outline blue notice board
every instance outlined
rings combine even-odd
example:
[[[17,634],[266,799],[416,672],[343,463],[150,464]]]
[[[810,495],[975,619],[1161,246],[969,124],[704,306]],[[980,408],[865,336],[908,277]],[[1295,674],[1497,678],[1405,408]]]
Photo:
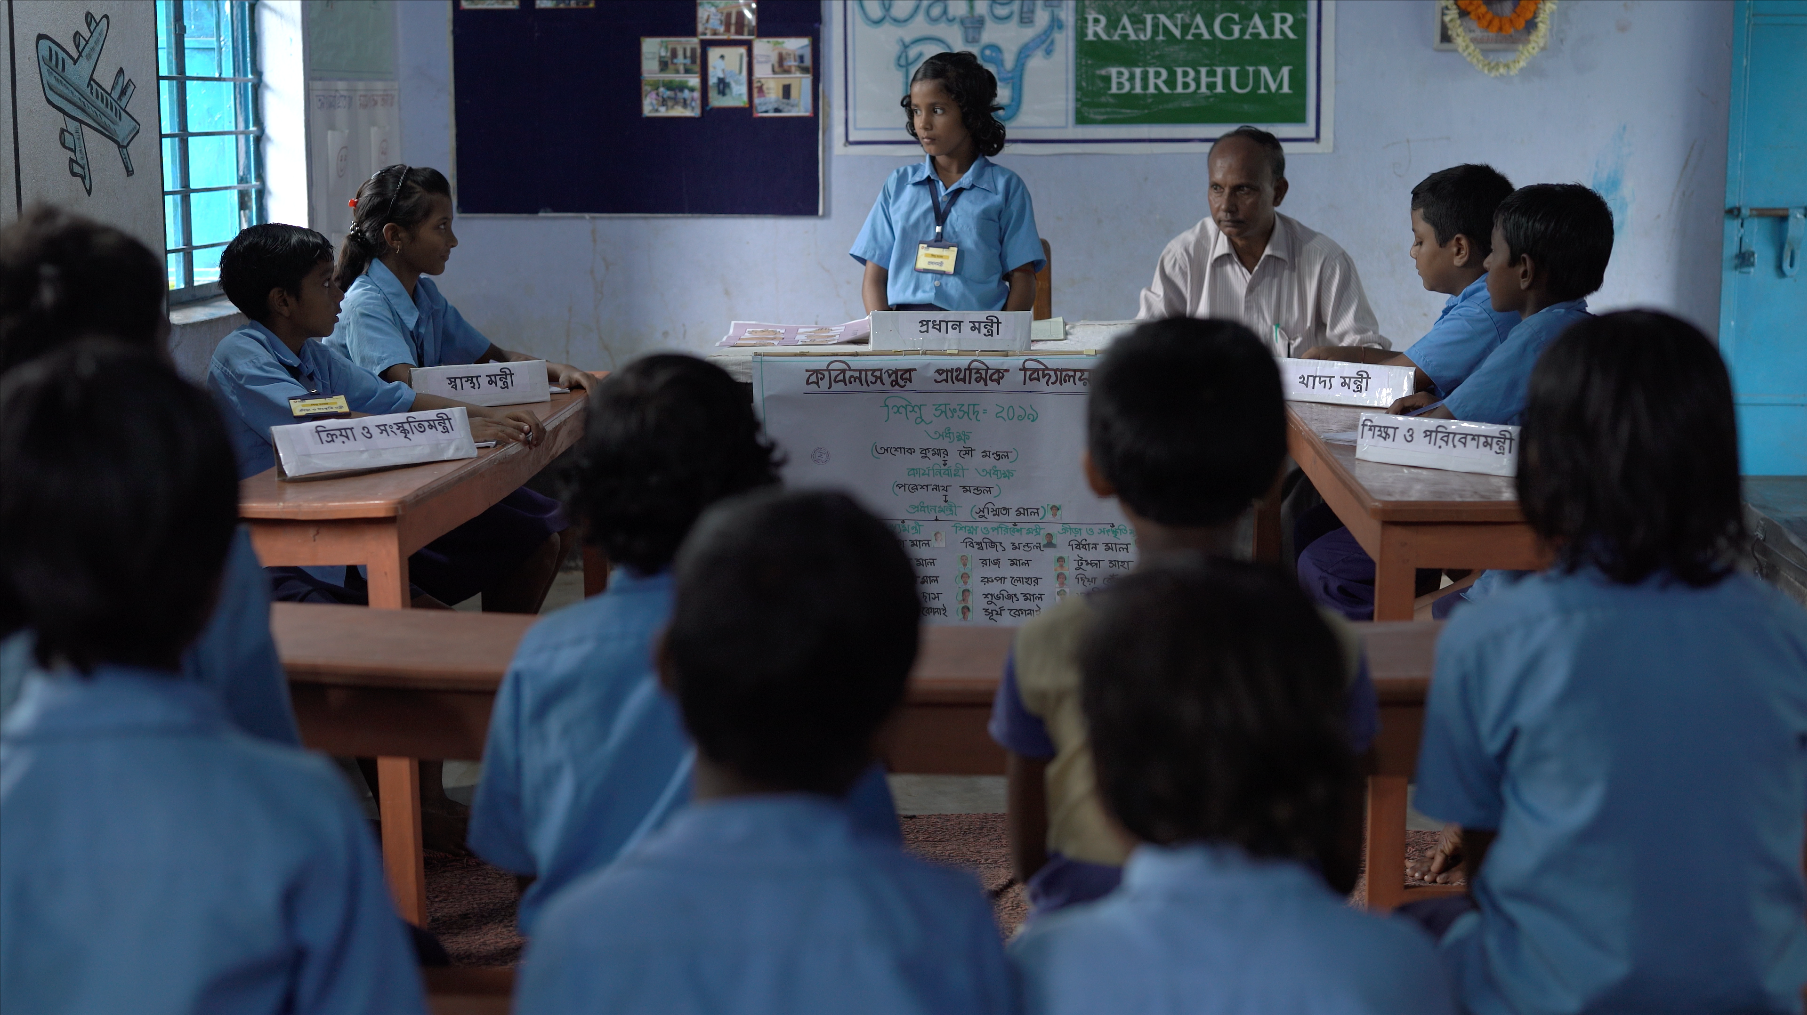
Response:
[[[701,95],[699,116],[642,116],[641,37],[697,37],[696,0],[602,0],[592,7],[540,7],[528,0],[511,9],[468,9],[453,0],[453,58],[456,186],[460,214],[631,214],[817,216],[823,212],[819,60],[809,79],[813,116],[755,116],[751,96],[746,107],[711,108]],[[758,0],[756,30],[759,37],[809,37],[813,54],[820,54],[821,6],[818,0]],[[753,39],[703,39],[700,46],[746,46],[751,54]]]

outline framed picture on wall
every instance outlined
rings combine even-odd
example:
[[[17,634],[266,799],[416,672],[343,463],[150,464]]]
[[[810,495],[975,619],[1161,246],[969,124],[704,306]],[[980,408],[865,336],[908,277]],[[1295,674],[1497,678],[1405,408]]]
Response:
[[[700,73],[700,50],[697,38],[641,37],[641,75],[646,76],[686,76]]]
[[[756,34],[756,0],[697,0],[697,33],[699,37],[712,38],[753,38]]]
[[[697,77],[644,77],[642,81],[642,116],[647,117],[700,117],[701,86]]]
[[[745,108],[749,106],[750,50],[744,46],[707,46],[705,50],[705,85],[708,95],[707,104],[709,108]]]
[[[753,97],[754,115],[761,117],[802,117],[814,115],[813,92],[813,43],[809,37],[758,38],[753,45]]]
[[[1461,25],[1478,50],[1516,50],[1523,46],[1537,26],[1540,18],[1548,16],[1547,8],[1541,2],[1521,13],[1522,0],[1477,0],[1489,12],[1499,18],[1521,21],[1523,27],[1503,33],[1496,33],[1482,28],[1473,14],[1458,6],[1458,17]],[[1444,18],[1441,3],[1432,5],[1436,26],[1433,49],[1440,51],[1455,51],[1456,47]]]

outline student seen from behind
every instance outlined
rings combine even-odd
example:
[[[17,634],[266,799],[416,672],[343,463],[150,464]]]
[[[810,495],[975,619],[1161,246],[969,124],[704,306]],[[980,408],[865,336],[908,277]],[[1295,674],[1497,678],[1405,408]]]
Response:
[[[1585,320],[1551,343],[1531,375],[1516,485],[1532,531],[1555,553],[1553,565],[1456,614],[1440,637],[1417,770],[1416,807],[1460,827],[1474,910],[1448,920],[1468,899],[1425,905],[1463,1004],[1473,1012],[1799,1011],[1807,975],[1807,894],[1802,868],[1807,792],[1807,612],[1735,564],[1745,545],[1732,389],[1718,350],[1695,327],[1665,314],[1633,310]]]
[[[1434,405],[1421,416],[1515,425],[1521,423],[1530,373],[1541,351],[1563,331],[1588,317],[1585,297],[1601,288],[1615,238],[1611,211],[1599,194],[1579,184],[1536,184],[1516,190],[1501,202],[1494,216],[1490,248],[1482,265],[1493,311],[1520,314],[1523,320],[1446,398],[1427,390],[1399,399],[1387,411],[1402,414]]]
[[[542,618],[523,638],[496,698],[471,818],[469,845],[490,863],[530,880],[516,917],[526,933],[547,899],[583,875],[607,865],[690,801],[693,752],[674,703],[659,686],[651,647],[670,618],[673,588],[671,562],[699,514],[721,499],[778,482],[776,456],[739,385],[719,367],[693,356],[657,353],[636,361],[597,384],[570,479],[572,512],[587,521],[587,533],[615,566],[605,593]],[[895,838],[900,832],[882,770],[875,767],[862,779],[852,801],[861,822]]]
[[[1037,272],[1046,267],[1028,188],[1017,174],[989,160],[1003,150],[1007,128],[997,119],[997,78],[969,51],[935,53],[916,69],[900,105],[906,113],[905,129],[924,149],[924,162],[896,169],[888,178],[849,254],[864,266],[862,296],[865,310],[1030,311],[1035,304]]]
[[[1090,372],[1084,471],[1091,487],[1100,497],[1116,497],[1134,531],[1139,567],[1176,553],[1231,554],[1238,519],[1274,485],[1285,456],[1284,401],[1273,353],[1248,329],[1234,322],[1180,317],[1145,323],[1114,343]],[[1094,618],[1091,594],[1069,595],[1018,629],[993,706],[989,733],[1008,752],[1008,824],[1014,872],[1026,885],[1032,917],[1106,894],[1117,886],[1129,848],[1100,807],[1080,700],[1080,674],[1076,646]],[[1348,735],[1357,755],[1367,751],[1378,724],[1374,693],[1353,632],[1336,623],[1345,652]],[[1346,830],[1349,850],[1327,860],[1326,875],[1343,891],[1354,886],[1361,825],[1353,820]]]
[[[1413,367],[1415,388],[1445,399],[1495,350],[1523,320],[1517,309],[1494,310],[1484,261],[1492,252],[1495,213],[1503,200],[1513,192],[1509,181],[1490,166],[1467,164],[1441,170],[1422,180],[1411,192],[1411,255],[1426,290],[1448,293],[1450,297],[1434,326],[1404,353],[1367,356],[1361,347],[1323,346],[1305,353],[1307,358],[1343,359]],[[1372,620],[1375,573],[1374,563],[1328,506],[1320,504],[1300,516],[1293,525],[1301,580],[1319,600],[1352,620]],[[1440,569],[1420,569],[1418,594],[1434,591],[1443,574]]]
[[[972,876],[911,857],[896,844],[860,832],[838,800],[877,757],[884,730],[900,707],[918,644],[919,602],[909,558],[888,528],[841,494],[760,491],[715,507],[697,526],[677,560],[675,603],[659,654],[662,678],[674,694],[696,748],[695,802],[611,866],[560,892],[541,914],[523,963],[515,1010],[525,1013],[570,1012],[1009,1012],[1017,1009],[1014,983],[989,906]]]
[[[0,601],[7,623],[32,630],[37,665],[0,728],[0,1008],[10,1012],[423,1012],[424,1002],[409,936],[392,908],[370,830],[337,770],[325,759],[238,732],[216,693],[183,673],[184,658],[210,619],[234,539],[239,497],[232,445],[208,395],[180,379],[160,357],[118,345],[83,343],[46,354],[0,380]]]
[[[48,206],[37,206],[0,233],[0,375],[89,336],[105,335],[167,363],[166,274],[158,256],[123,231]],[[217,693],[231,721],[247,734],[299,746],[299,734],[269,626],[270,586],[243,527],[234,527],[222,585],[208,622],[181,660],[183,677]],[[11,627],[22,615],[15,613],[0,635],[0,715],[14,704],[27,674],[36,667],[31,629]],[[155,584],[137,591],[147,597],[167,594]]]
[[[1188,1012],[1325,1011],[1387,1015],[1452,1012],[1451,996],[1430,941],[1407,921],[1364,914],[1323,881],[1321,870],[1360,799],[1353,790],[1357,769],[1345,732],[1345,662],[1340,641],[1302,593],[1274,568],[1178,554],[1144,567],[1095,596],[1095,619],[1079,642],[1083,708],[1100,794],[1114,827],[1136,842],[1118,889],[1104,899],[1047,916],[1030,925],[1010,948],[1024,975],[1027,1009],[1037,1015],[1173,1012],[1179,998]]]

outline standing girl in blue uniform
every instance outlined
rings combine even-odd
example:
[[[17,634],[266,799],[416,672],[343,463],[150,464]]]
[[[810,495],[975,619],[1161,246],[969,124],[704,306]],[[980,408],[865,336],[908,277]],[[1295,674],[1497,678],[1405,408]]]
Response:
[[[1018,175],[988,160],[1004,147],[1006,129],[996,116],[997,81],[971,52],[943,52],[927,59],[913,74],[910,91],[899,103],[907,113],[906,130],[923,146],[925,160],[892,172],[849,253],[865,266],[862,295],[866,311],[884,310],[1028,311],[1034,307],[1037,272],[1046,266],[1027,188]]]
[[[452,230],[453,208],[448,180],[436,169],[398,164],[381,169],[362,185],[354,202],[353,226],[342,245],[335,273],[336,284],[346,292],[337,326],[323,344],[387,381],[410,382],[412,368],[497,361],[526,361],[537,357],[498,348],[462,317],[426,276],[442,274],[457,239]],[[555,553],[533,550],[568,527],[556,502],[523,486],[473,521],[417,553],[410,561],[413,582],[447,603],[447,594],[468,598],[470,587],[455,580],[470,562],[500,555],[516,561],[532,553],[530,573],[505,590],[484,586],[485,611],[536,613],[571,542],[561,537]],[[547,362],[548,380],[555,386],[587,390],[595,378],[573,366]]]

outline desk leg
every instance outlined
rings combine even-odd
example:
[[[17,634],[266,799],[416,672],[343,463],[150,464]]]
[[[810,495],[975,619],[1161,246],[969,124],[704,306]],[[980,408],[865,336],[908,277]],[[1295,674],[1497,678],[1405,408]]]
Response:
[[[369,606],[384,609],[404,609],[410,607],[412,599],[410,592],[408,558],[400,552],[398,534],[391,530],[387,535],[384,545],[372,555],[367,565]]]
[[[586,598],[599,594],[607,589],[609,578],[609,560],[600,548],[586,542],[583,547],[583,574],[584,594]]]
[[[1368,909],[1379,912],[1390,911],[1404,900],[1405,829],[1407,814],[1407,778],[1375,775],[1368,778],[1366,835],[1365,892]]]
[[[1414,620],[1416,567],[1402,546],[1404,539],[1390,526],[1383,525],[1381,529],[1380,552],[1376,560],[1376,573],[1373,621],[1409,621]]]
[[[1282,534],[1282,477],[1277,479],[1267,495],[1258,501],[1254,509],[1253,528],[1253,560],[1264,563],[1279,563],[1283,545]]]
[[[425,894],[418,762],[413,758],[380,757],[377,759],[384,866],[398,911],[409,922],[424,928],[427,922]]]

